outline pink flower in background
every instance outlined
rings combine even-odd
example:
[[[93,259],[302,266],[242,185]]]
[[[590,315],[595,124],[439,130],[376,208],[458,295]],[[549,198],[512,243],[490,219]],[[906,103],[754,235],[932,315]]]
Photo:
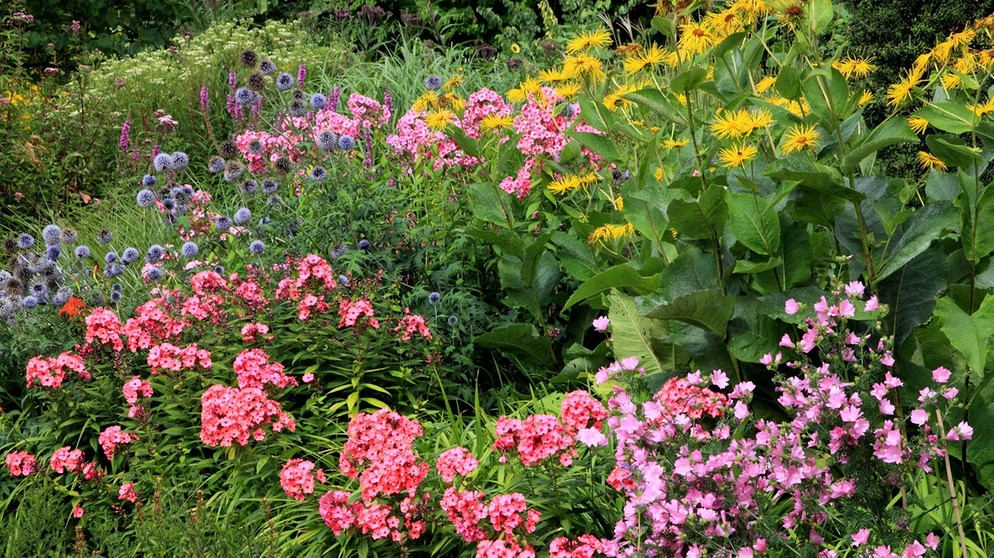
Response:
[[[799,306],[795,299],[788,299],[785,303],[785,313],[789,315],[796,314],[799,310]]]
[[[77,449],[73,449],[69,446],[64,446],[54,452],[50,460],[50,468],[57,473],[74,472],[80,469],[82,466],[84,458],[82,450]]]
[[[315,469],[315,463],[302,459],[291,459],[282,468],[280,474],[280,483],[285,493],[292,498],[299,501],[303,501],[307,495],[314,493],[315,482],[325,483],[326,478],[321,468]]]
[[[879,306],[878,300],[876,295],[872,295],[867,301],[865,305],[864,310],[868,312],[876,311]]]
[[[27,476],[37,471],[37,463],[35,457],[31,454],[25,451],[14,451],[7,454],[5,462],[10,474],[15,477],[20,476]]]
[[[326,524],[336,536],[340,536],[343,532],[355,524],[358,509],[362,506],[358,501],[350,505],[348,501],[352,495],[348,492],[338,490],[326,492],[319,500],[319,513]]]
[[[116,352],[120,352],[124,347],[121,337],[122,333],[122,325],[119,317],[114,312],[101,307],[96,307],[85,319],[87,330],[85,334],[85,339],[88,344],[98,339],[101,344],[110,344]]]
[[[77,519],[78,519],[82,518],[85,512],[82,506],[78,505],[75,505],[72,511],[72,516]]]
[[[201,428],[200,439],[205,445],[226,447],[237,443],[245,447],[251,439],[261,442],[265,437],[264,426],[270,426],[273,432],[278,432],[285,428],[293,432],[296,427],[294,420],[283,412],[278,402],[269,399],[261,389],[255,387],[235,388],[216,384],[209,387],[202,396]]]
[[[461,447],[455,447],[444,452],[440,455],[436,463],[436,469],[443,480],[447,483],[451,484],[456,474],[464,477],[476,469],[479,463],[468,449]]]
[[[967,422],[961,422],[960,423],[948,431],[946,437],[950,441],[964,441],[972,439],[973,429]]]
[[[609,326],[610,322],[609,318],[606,316],[601,316],[593,320],[592,325],[595,330],[601,332],[606,331]]]
[[[119,445],[125,445],[140,438],[136,435],[122,431],[122,426],[116,425],[107,428],[99,434],[98,440],[108,460],[112,460],[117,450]]]
[[[859,281],[853,281],[845,285],[845,292],[847,296],[861,298],[865,291],[865,286]]]
[[[432,339],[432,335],[423,316],[409,313],[409,308],[404,308],[404,316],[392,332],[397,333],[403,330],[401,338],[404,341],[409,341],[416,332],[426,339]]]
[[[932,376],[934,380],[938,383],[947,383],[951,376],[951,371],[943,367],[939,367],[932,371]]]
[[[137,502],[137,494],[134,489],[134,483],[124,483],[119,489],[118,499],[122,501],[127,501],[133,503]]]

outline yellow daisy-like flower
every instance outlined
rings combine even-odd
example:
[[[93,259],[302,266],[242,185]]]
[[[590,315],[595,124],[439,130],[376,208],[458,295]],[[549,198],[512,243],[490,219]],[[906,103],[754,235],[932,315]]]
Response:
[[[748,23],[754,22],[757,17],[768,14],[772,11],[764,0],[737,0],[728,8],[744,15]]]
[[[609,32],[603,28],[599,28],[595,31],[589,33],[583,32],[569,42],[566,47],[567,53],[572,53],[600,47],[605,47],[611,45],[611,36]]]
[[[918,151],[917,156],[919,164],[924,170],[935,169],[942,171],[948,170],[947,165],[934,155],[923,151]]]
[[[621,196],[617,196],[613,202],[614,206],[617,211],[623,211],[624,203],[623,197]]]
[[[795,30],[797,25],[806,18],[806,12],[803,4],[799,3],[792,3],[787,5],[777,13],[777,18],[781,25],[782,25],[793,31]]]
[[[513,116],[510,115],[500,116],[493,114],[489,114],[480,121],[480,126],[482,130],[487,131],[498,129],[507,128],[513,125]]]
[[[454,123],[456,120],[456,115],[451,111],[446,109],[442,109],[437,111],[426,114],[424,119],[429,128],[436,131],[445,129],[449,123]]]
[[[919,116],[911,116],[906,119],[910,127],[916,134],[920,135],[925,133],[930,123],[924,118]]]
[[[575,80],[554,86],[558,94],[565,98],[571,98],[575,96],[580,92],[581,84]]]
[[[770,111],[763,109],[751,111],[748,112],[749,117],[750,133],[758,129],[767,127],[771,124],[773,119],[772,114]]]
[[[978,56],[979,63],[985,70],[989,71],[994,68],[994,49],[988,49],[980,52]]]
[[[563,66],[563,73],[569,77],[588,76],[596,82],[603,81],[606,76],[602,67],[601,61],[597,58],[586,54],[581,53],[568,56],[564,61]]]
[[[876,68],[868,59],[855,59],[848,57],[840,61],[833,62],[832,66],[838,70],[847,80],[853,77],[860,78],[865,77]]]
[[[665,149],[670,149],[681,148],[689,144],[689,140],[687,139],[675,140],[670,138],[663,140],[662,145]]]
[[[462,83],[463,75],[461,74],[454,75],[447,81],[443,85],[443,89],[451,90],[457,86]]]
[[[742,167],[745,163],[754,159],[758,152],[756,147],[748,144],[744,144],[739,146],[734,146],[730,148],[721,149],[719,153],[719,158],[726,167]]]
[[[629,222],[623,225],[609,224],[596,228],[588,237],[588,244],[595,245],[602,241],[610,241],[634,234],[634,227]]]
[[[438,96],[432,91],[427,91],[414,101],[412,105],[413,110],[421,112],[432,110],[438,105]]]
[[[757,94],[762,94],[768,90],[775,85],[776,81],[776,77],[772,76],[764,76],[760,81],[756,83],[755,88]]]
[[[541,92],[541,84],[533,77],[529,76],[526,80],[520,84],[518,88],[507,91],[507,99],[514,103],[522,103],[526,101],[529,93],[533,95],[540,94]]]
[[[614,51],[617,56],[622,56],[627,57],[642,51],[643,49],[642,45],[637,43],[629,43],[629,44],[616,47]]]
[[[726,111],[718,114],[715,118],[715,122],[709,127],[719,139],[736,139],[741,138],[751,133],[753,129],[752,122],[752,115],[745,109],[735,111]]]
[[[782,149],[783,154],[790,154],[799,152],[805,149],[815,149],[820,138],[820,134],[816,131],[814,125],[805,127],[795,126],[784,134],[784,139]]]
[[[450,92],[443,95],[439,98],[439,106],[447,106],[457,112],[461,112],[465,107],[465,100]]]
[[[654,43],[646,52],[637,54],[626,58],[624,66],[626,73],[632,74],[647,68],[652,68],[661,64],[676,65],[676,54],[672,52],[667,52]]]
[[[664,172],[662,168],[658,167],[654,172],[654,177],[655,177],[657,181],[662,181],[664,176]]]
[[[678,42],[678,47],[684,52],[690,55],[694,55],[703,52],[718,42],[711,30],[701,23],[691,21],[680,26],[680,36]]]
[[[861,107],[873,102],[875,98],[872,92],[868,91],[863,91],[857,103]]]
[[[561,68],[557,68],[551,69],[542,70],[539,74],[539,80],[546,83],[554,83],[569,80],[572,76],[566,75],[565,71]]]
[[[974,72],[978,65],[978,58],[974,53],[967,51],[953,64],[953,68],[959,72],[965,74],[970,74]]]
[[[940,77],[940,82],[947,91],[955,89],[963,84],[960,75],[950,71],[946,71]]]
[[[619,105],[626,107],[631,106],[634,102],[621,98],[625,95],[642,89],[644,85],[640,83],[636,84],[623,84],[613,91],[604,97],[603,102],[604,106],[613,111],[616,110]]]
[[[886,95],[888,99],[888,104],[896,108],[898,108],[907,102],[911,98],[913,91],[919,80],[913,72],[908,74],[899,82],[890,86]]]
[[[563,175],[550,182],[547,187],[548,190],[555,194],[559,195],[578,188],[583,185],[580,177],[573,175]]]
[[[923,75],[927,69],[931,61],[933,56],[932,52],[927,52],[918,56],[915,61],[912,65],[912,74]]]
[[[994,112],[994,98],[990,98],[983,104],[975,107],[968,105],[968,106],[978,117],[982,117],[987,114]]]
[[[717,37],[723,38],[740,31],[744,30],[744,24],[742,18],[742,12],[730,8],[720,12],[711,12],[705,18],[705,24],[712,29]]]
[[[510,49],[513,54],[519,54],[521,51],[521,47],[516,43],[514,43],[510,45]]]

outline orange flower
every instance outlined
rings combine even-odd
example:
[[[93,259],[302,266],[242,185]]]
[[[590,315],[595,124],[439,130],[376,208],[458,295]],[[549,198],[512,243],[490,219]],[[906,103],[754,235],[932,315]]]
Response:
[[[85,304],[83,300],[77,297],[71,297],[62,307],[58,312],[59,316],[65,315],[69,318],[73,318],[77,316],[85,306]]]

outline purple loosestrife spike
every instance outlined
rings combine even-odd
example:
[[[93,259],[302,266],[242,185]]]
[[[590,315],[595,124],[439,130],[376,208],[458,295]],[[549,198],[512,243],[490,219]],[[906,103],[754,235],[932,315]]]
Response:
[[[368,128],[364,128],[363,132],[364,134],[364,138],[365,154],[363,164],[366,169],[371,169],[373,164],[372,157],[372,136],[370,131]]]
[[[237,89],[237,76],[235,72],[230,72],[229,75],[229,80],[228,82],[230,87],[233,92]]]
[[[126,151],[130,145],[129,135],[130,135],[130,120],[125,120],[122,125],[119,143],[119,145],[122,151]]]
[[[306,78],[307,73],[305,64],[301,63],[298,68],[297,79],[297,87],[303,87],[304,82]]]
[[[335,86],[332,91],[329,101],[328,105],[332,111],[337,111],[339,101],[341,95],[341,91],[339,87]]]
[[[393,101],[391,93],[388,88],[384,93],[384,104],[388,110],[392,114],[393,112]]]
[[[200,105],[203,113],[207,114],[209,110],[209,92],[207,86],[202,86],[200,93]]]

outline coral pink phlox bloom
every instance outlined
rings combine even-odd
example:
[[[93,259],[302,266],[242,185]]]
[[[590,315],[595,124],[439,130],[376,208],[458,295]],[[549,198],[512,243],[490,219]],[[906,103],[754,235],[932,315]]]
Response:
[[[110,344],[117,353],[125,347],[121,338],[122,330],[122,325],[119,317],[114,312],[101,307],[96,307],[85,319],[87,330],[85,334],[85,339],[88,344],[98,339],[101,344]]]
[[[447,483],[451,484],[456,475],[464,477],[476,469],[479,463],[468,449],[460,446],[447,450],[440,455],[436,463],[436,468],[441,478]]]
[[[13,451],[7,454],[5,461],[7,467],[11,475],[15,477],[20,476],[27,476],[37,471],[37,464],[35,456],[25,451]]]
[[[307,494],[314,493],[315,482],[325,483],[326,478],[321,468],[315,469],[315,463],[302,459],[291,459],[282,468],[280,474],[280,483],[285,493],[292,498],[299,501],[303,501]]]

